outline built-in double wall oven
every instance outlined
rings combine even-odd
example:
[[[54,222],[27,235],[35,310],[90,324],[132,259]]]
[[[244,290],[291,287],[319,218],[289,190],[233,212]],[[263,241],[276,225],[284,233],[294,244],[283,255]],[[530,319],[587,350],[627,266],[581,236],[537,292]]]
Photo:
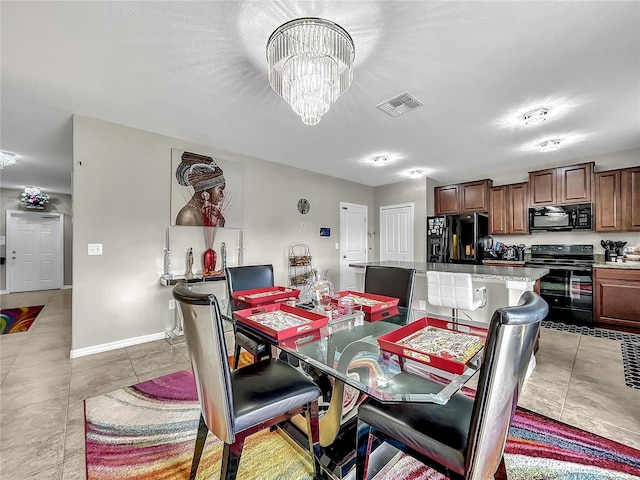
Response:
[[[592,275],[593,257],[593,245],[531,245],[531,260],[526,263],[527,266],[548,268],[551,272],[540,279],[540,294],[547,302],[550,308],[548,320],[582,324],[591,324],[593,317],[593,279]]]

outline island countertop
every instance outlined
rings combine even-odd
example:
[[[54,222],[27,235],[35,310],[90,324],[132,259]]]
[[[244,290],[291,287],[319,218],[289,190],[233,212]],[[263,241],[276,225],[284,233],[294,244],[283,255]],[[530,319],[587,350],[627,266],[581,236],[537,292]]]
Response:
[[[376,266],[393,266],[403,268],[415,268],[417,274],[426,275],[426,271],[434,271],[458,273],[469,273],[475,279],[481,279],[511,281],[534,282],[549,273],[549,269],[543,268],[494,266],[465,264],[439,263],[409,262],[391,261],[382,261],[378,262],[356,263],[349,264],[351,267],[364,269],[367,265]]]

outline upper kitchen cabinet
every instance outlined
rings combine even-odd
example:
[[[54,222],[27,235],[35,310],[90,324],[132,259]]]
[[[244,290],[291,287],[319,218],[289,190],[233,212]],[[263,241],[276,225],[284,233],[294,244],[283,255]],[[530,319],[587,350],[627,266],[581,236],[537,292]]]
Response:
[[[596,231],[603,232],[640,231],[640,166],[626,169],[599,172],[595,174],[595,219]]]
[[[625,231],[640,231],[640,166],[621,170],[621,195],[622,229]]]
[[[434,190],[435,203],[434,208],[436,215],[453,214],[472,212],[488,212],[489,208],[489,189],[492,185],[492,180],[482,180],[460,184],[437,187]]]
[[[434,208],[436,215],[451,214],[459,213],[460,209],[459,189],[459,185],[450,185],[448,186],[436,187],[434,190],[435,203]]]
[[[506,185],[490,188],[490,198],[489,221],[490,234],[494,235],[501,234],[528,234],[528,184],[525,182],[516,184]]]
[[[621,170],[614,170],[612,171],[599,172],[595,174],[595,230],[599,232],[622,231],[621,195]]]
[[[594,162],[531,172],[529,173],[530,201],[530,206],[541,206],[580,203],[590,203],[592,199],[593,167]]]

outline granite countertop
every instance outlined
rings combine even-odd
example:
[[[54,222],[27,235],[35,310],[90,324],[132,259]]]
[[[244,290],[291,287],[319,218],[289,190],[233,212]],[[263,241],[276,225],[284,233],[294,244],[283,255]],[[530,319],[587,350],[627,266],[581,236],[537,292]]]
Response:
[[[469,273],[475,279],[488,279],[508,281],[522,281],[531,282],[535,281],[549,273],[549,269],[544,268],[522,267],[508,267],[465,264],[437,263],[409,262],[389,261],[383,261],[379,262],[353,263],[348,265],[355,268],[364,268],[368,265],[377,266],[394,266],[402,268],[415,268],[417,274],[425,275],[427,271],[434,271],[458,273]]]
[[[525,262],[524,260],[512,260],[492,259],[484,259],[482,264],[502,264],[517,265],[524,266]]]
[[[594,263],[593,268],[619,269],[640,269],[640,261],[635,261],[633,262],[612,262]]]

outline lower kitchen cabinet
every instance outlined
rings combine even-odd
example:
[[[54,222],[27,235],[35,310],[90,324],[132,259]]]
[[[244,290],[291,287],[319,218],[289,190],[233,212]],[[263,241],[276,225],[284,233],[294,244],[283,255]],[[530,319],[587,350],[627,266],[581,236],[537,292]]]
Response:
[[[640,330],[640,283],[640,269],[619,268],[594,268],[594,300],[593,304],[594,310],[594,321],[600,324],[605,324],[629,327]]]

